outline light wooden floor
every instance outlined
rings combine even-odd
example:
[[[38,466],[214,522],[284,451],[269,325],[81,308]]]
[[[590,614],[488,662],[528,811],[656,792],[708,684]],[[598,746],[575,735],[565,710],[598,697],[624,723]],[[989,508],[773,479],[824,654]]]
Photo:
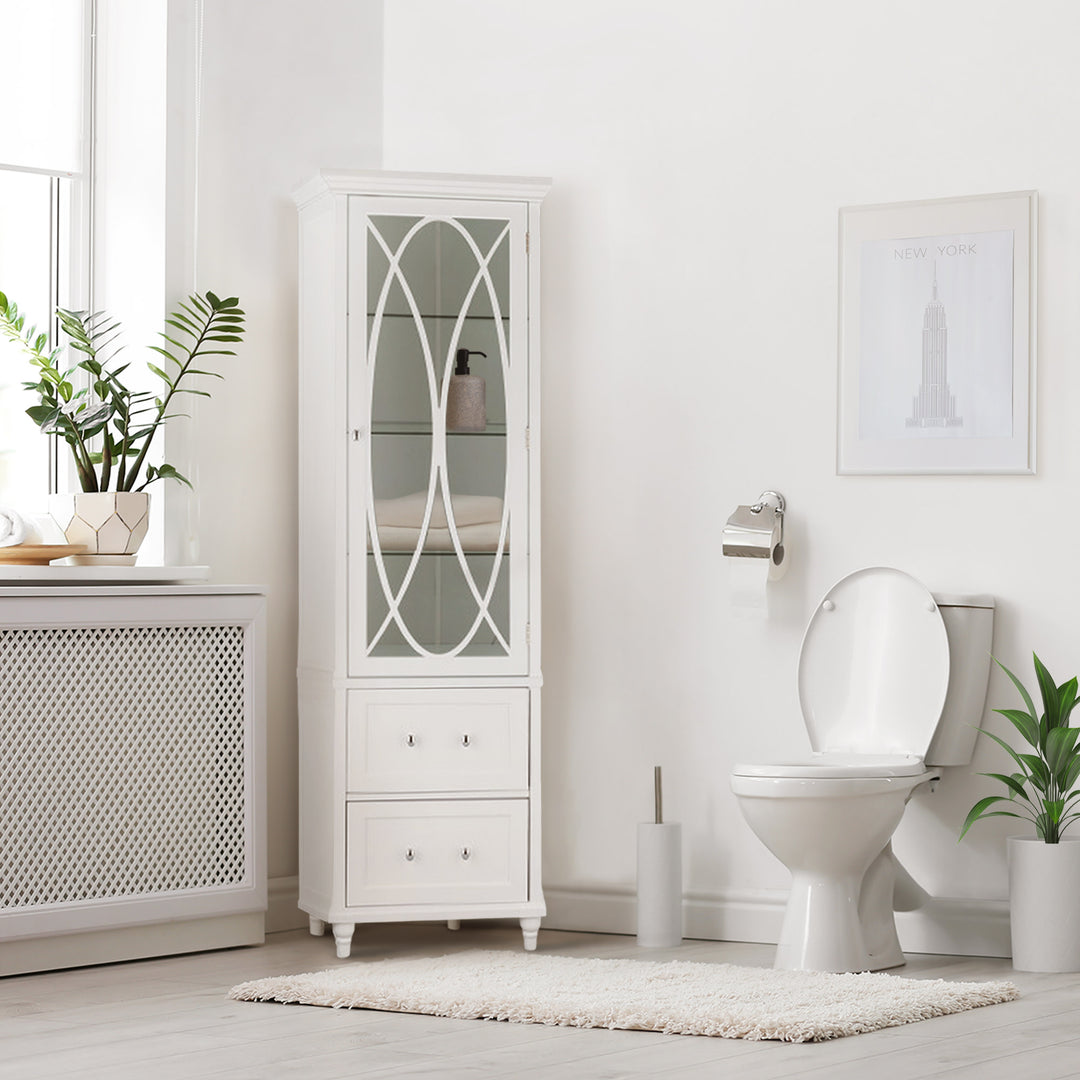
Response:
[[[265,946],[0,979],[0,1079],[193,1080],[204,1077],[256,1080],[351,1078],[453,1080],[617,1080],[621,1078],[735,1078],[749,1080],[789,1077],[811,1080],[905,1080],[930,1077],[1029,1080],[1080,1077],[1080,975],[1013,974],[1009,961],[914,955],[902,973],[911,977],[962,979],[1013,978],[1024,995],[1018,1001],[826,1043],[797,1045],[606,1030],[586,1030],[311,1007],[231,1002],[224,997],[230,986],[243,980],[389,956],[438,955],[466,947],[520,949],[520,934],[509,926],[467,924],[456,933],[439,924],[357,927],[352,961],[336,961],[331,937],[316,939],[301,931],[271,935]],[[689,941],[677,950],[640,950],[631,937],[541,930],[540,950],[563,955],[688,959],[764,966],[771,963],[771,946]]]

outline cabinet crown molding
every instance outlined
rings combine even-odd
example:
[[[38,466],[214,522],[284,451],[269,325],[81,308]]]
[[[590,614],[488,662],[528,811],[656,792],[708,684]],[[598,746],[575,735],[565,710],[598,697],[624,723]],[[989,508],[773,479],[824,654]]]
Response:
[[[493,175],[386,171],[366,171],[324,169],[293,192],[293,198],[300,209],[323,196],[344,194],[410,196],[429,198],[454,198],[465,197],[522,202],[540,202],[553,184],[550,178]]]

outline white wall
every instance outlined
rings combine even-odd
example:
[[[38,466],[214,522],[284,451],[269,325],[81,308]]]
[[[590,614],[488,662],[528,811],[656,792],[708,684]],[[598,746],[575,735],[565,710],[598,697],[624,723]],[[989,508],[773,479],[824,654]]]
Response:
[[[663,763],[670,816],[684,822],[687,890],[723,922],[738,900],[774,901],[787,886],[786,873],[744,826],[727,785],[732,763],[806,747],[793,678],[802,629],[815,599],[844,572],[872,563],[903,567],[937,590],[993,593],[999,601],[995,651],[1009,665],[1028,672],[1033,647],[1062,679],[1080,667],[1080,630],[1073,612],[1075,570],[1058,566],[1080,521],[1076,367],[1080,149],[1074,130],[1080,95],[1074,48],[1080,13],[1068,0],[911,0],[903,5],[844,0],[724,0],[714,4],[560,0],[528,5],[497,0],[396,0],[385,8],[383,165],[387,168],[552,175],[556,183],[543,211],[544,463],[545,882],[557,918],[576,919],[589,892],[613,902],[634,887],[634,823],[651,814],[651,765]],[[1040,190],[1039,472],[1036,477],[839,478],[835,474],[837,209],[845,205],[1024,189]],[[948,773],[937,794],[912,803],[895,846],[914,874],[935,896],[995,899],[1006,896],[1003,819],[983,823],[959,846],[955,838],[967,808],[993,784],[974,773],[1001,766],[1002,755],[985,739],[973,766]],[[738,621],[730,606],[719,538],[729,512],[772,487],[788,497],[791,569],[765,622]],[[1005,679],[994,673],[992,704],[1014,704]]]
[[[211,564],[214,582],[264,583],[269,594],[269,873],[272,879],[296,874],[296,560],[297,216],[290,192],[322,167],[378,168],[381,133],[381,3],[377,0],[308,0],[303,5],[277,0],[255,4],[238,0],[206,0],[199,205],[198,288],[240,297],[248,318],[248,334],[237,358],[222,358],[227,380],[209,385],[214,397],[199,402],[193,476],[199,496],[194,511],[199,539],[197,560]]]

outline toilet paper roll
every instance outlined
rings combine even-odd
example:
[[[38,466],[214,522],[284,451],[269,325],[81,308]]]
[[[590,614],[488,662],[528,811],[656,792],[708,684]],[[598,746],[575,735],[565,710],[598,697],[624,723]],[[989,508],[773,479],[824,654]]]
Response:
[[[682,892],[681,825],[677,823],[642,823],[638,825],[637,844],[637,944],[644,947],[675,947],[682,942]]]
[[[728,558],[729,586],[729,595],[731,606],[735,613],[750,617],[768,615],[768,591],[767,586],[770,579],[770,563],[768,559],[760,558]]]

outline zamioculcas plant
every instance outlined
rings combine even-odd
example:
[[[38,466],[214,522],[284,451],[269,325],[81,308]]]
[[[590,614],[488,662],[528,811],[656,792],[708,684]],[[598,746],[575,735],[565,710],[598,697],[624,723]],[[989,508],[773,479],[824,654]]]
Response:
[[[1018,771],[1007,773],[981,773],[1001,782],[1009,790],[1006,795],[987,796],[976,803],[969,812],[960,835],[961,839],[974,822],[984,817],[1007,816],[1030,820],[1034,824],[1037,838],[1049,844],[1057,844],[1066,829],[1080,814],[1076,808],[1080,798],[1076,787],[1080,774],[1080,729],[1069,725],[1070,716],[1080,700],[1077,695],[1078,681],[1075,676],[1059,686],[1037,656],[1033,655],[1042,707],[1041,713],[1021,681],[999,661],[995,660],[1017,688],[1027,709],[995,709],[1013,724],[1032,752],[1019,752],[997,735],[987,731],[982,732],[996,742],[1007,752]]]
[[[16,305],[0,291],[0,332],[24,351],[37,369],[37,378],[22,384],[38,396],[38,403],[25,411],[44,433],[58,435],[69,447],[83,492],[140,491],[157,479],[173,478],[192,486],[171,464],[151,464],[146,458],[158,429],[176,414],[169,411],[177,394],[211,395],[190,385],[195,375],[223,377],[220,373],[195,364],[207,357],[236,355],[226,345],[242,341],[245,317],[236,298],[220,299],[212,292],[192,295],[165,321],[169,331],[161,334],[164,344],[148,346],[163,358],[161,366],[148,361],[147,366],[164,384],[159,393],[130,390],[121,377],[129,365],[116,365],[119,324],[106,314],[60,310],[57,317],[72,349],[83,357],[68,364],[63,346],[47,351],[48,336],[27,325]]]

